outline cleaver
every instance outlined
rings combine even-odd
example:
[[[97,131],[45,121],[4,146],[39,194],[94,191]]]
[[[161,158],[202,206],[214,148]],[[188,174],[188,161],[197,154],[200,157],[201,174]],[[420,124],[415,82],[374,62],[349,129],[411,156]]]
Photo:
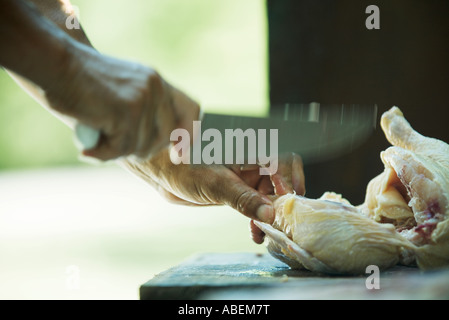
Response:
[[[276,151],[279,155],[294,152],[301,156],[305,164],[325,161],[350,152],[363,143],[375,131],[377,120],[377,105],[364,105],[346,104],[332,105],[313,102],[306,104],[285,104],[271,107],[269,116],[264,117],[240,116],[211,113],[203,113],[201,120],[201,138],[207,133],[208,138],[197,141],[196,149],[204,152],[204,147],[208,146],[208,152],[211,152],[211,136],[220,139],[214,142],[218,149],[221,144],[221,151],[222,163],[226,163],[226,154],[233,153],[235,163],[254,163],[255,160],[251,153],[257,154],[262,150],[267,155],[273,152],[274,138],[277,140]],[[87,149],[94,148],[98,143],[101,132],[79,123],[75,129],[75,136],[82,148]],[[243,150],[238,144],[239,134],[243,134]],[[232,145],[225,139],[232,136]],[[214,157],[214,150],[210,156]]]

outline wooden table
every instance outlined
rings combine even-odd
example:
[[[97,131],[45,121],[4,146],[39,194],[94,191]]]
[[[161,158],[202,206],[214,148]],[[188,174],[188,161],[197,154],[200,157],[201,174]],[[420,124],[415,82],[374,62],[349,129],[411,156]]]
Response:
[[[140,298],[144,300],[173,299],[195,299],[255,300],[326,299],[449,299],[449,269],[429,272],[423,272],[416,268],[398,266],[380,273],[379,289],[368,289],[366,285],[367,278],[372,274],[351,277],[345,276],[330,276],[322,275],[303,270],[292,270],[286,265],[267,254],[245,253],[208,253],[194,256],[179,265],[174,267],[159,274],[141,286],[140,291]]]

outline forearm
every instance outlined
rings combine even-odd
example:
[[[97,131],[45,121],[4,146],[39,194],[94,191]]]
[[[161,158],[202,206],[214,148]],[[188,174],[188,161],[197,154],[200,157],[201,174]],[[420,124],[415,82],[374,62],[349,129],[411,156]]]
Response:
[[[41,28],[39,36],[46,35],[56,41],[61,41],[64,58],[52,62],[46,53],[46,66],[35,60],[42,54],[35,55],[25,54],[26,59],[31,58],[31,64],[26,68],[21,65],[17,68],[17,61],[9,57],[13,61],[5,66],[11,70],[15,80],[39,102],[57,115],[66,115],[60,119],[72,127],[76,121],[101,132],[101,139],[97,147],[86,151],[85,155],[104,160],[112,159],[130,154],[142,157],[147,157],[169,142],[168,138],[172,130],[180,127],[191,131],[192,121],[198,119],[199,105],[181,92],[171,86],[153,69],[135,62],[119,59],[101,54],[93,48],[82,29],[67,29],[66,21],[71,14],[68,0],[34,0],[36,9],[30,14],[36,19],[35,23],[28,23],[27,28],[39,22],[48,26]],[[0,26],[13,26],[28,36],[34,32],[29,30],[23,31],[22,21],[13,23],[9,19]],[[20,48],[25,37],[18,39],[4,37]],[[36,44],[45,48],[44,44],[50,42],[46,39],[43,44]],[[41,65],[32,65],[33,59]],[[0,0],[2,4],[10,1]]]
[[[73,41],[70,37],[53,23],[43,16],[36,6],[29,2],[21,0],[1,0],[0,21],[0,41],[3,48],[0,53],[0,64],[4,67],[28,79],[45,90],[53,86],[58,83],[66,70]]]
[[[86,45],[91,46],[90,42],[82,27],[69,29],[65,26],[68,17],[73,14],[69,1],[65,0],[29,0],[35,5],[42,15],[55,24],[72,38]],[[75,124],[73,118],[66,117],[59,113],[57,113],[50,107],[43,91],[40,87],[26,78],[12,71],[7,69],[7,71],[14,80],[20,86],[41,105],[56,116],[67,125],[73,128]]]
[[[66,22],[68,18],[75,15],[73,8],[69,0],[28,0],[36,6],[42,15],[55,24],[64,32],[74,39],[79,42],[87,45],[92,46],[88,38],[81,25],[78,24],[76,28],[67,28]]]

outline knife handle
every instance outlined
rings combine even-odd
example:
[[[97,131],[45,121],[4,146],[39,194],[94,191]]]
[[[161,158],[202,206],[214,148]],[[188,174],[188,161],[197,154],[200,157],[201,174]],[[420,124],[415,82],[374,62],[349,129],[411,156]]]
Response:
[[[87,150],[92,149],[96,147],[100,139],[100,131],[89,126],[79,123],[77,123],[75,127],[75,135],[76,139],[81,147],[85,150]]]

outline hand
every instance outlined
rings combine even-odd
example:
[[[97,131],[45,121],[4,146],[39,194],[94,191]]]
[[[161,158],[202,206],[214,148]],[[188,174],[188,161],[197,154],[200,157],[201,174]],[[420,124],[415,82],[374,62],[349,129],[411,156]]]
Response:
[[[103,55],[88,46],[76,43],[71,51],[61,82],[45,88],[46,97],[51,108],[63,114],[75,118],[80,122],[101,132],[100,140],[95,148],[83,151],[83,155],[104,160],[109,160],[124,156],[132,155],[142,158],[147,158],[169,144],[170,132],[176,128],[191,130],[192,121],[198,117],[199,111],[198,104],[170,85],[153,69],[133,62],[118,59]]]
[[[114,159],[122,156],[133,155],[144,158],[156,153],[161,148],[168,145],[171,131],[177,128],[190,129],[192,121],[198,117],[199,106],[193,101],[170,85],[154,70],[141,64],[114,58],[101,54],[92,47],[82,29],[69,30],[64,26],[67,15],[64,8],[67,4],[57,0],[37,1],[33,4],[28,1],[4,0],[0,13],[0,39],[6,50],[0,50],[0,64],[40,88],[39,96],[44,95],[43,104],[65,116],[65,120],[73,126],[75,120],[101,132],[100,141],[93,150],[85,150],[84,155],[104,160]]]
[[[274,217],[272,195],[295,191],[302,196],[305,192],[301,157],[292,154],[280,159],[277,173],[272,176],[260,176],[258,167],[222,166],[202,166],[174,165],[170,160],[168,147],[154,147],[159,143],[164,146],[164,138],[168,140],[170,135],[160,132],[161,123],[155,123],[149,115],[162,114],[161,118],[169,124],[164,126],[167,132],[171,132],[169,127],[187,129],[192,137],[192,125],[194,120],[198,120],[199,106],[188,97],[168,84],[153,70],[135,63],[127,62],[102,55],[95,51],[82,29],[67,30],[64,26],[67,14],[59,1],[42,1],[32,0],[45,16],[56,24],[73,39],[78,41],[69,52],[73,57],[62,61],[71,61],[67,69],[65,64],[55,66],[64,71],[61,82],[45,87],[45,98],[40,89],[19,76],[16,80],[30,92],[41,104],[55,111],[76,117],[85,124],[102,131],[101,143],[94,150],[86,150],[84,154],[106,160],[128,153],[144,154],[145,147],[136,150],[136,145],[145,145],[145,142],[125,141],[121,137],[120,130],[127,130],[123,124],[127,122],[128,130],[136,130],[141,125],[149,125],[156,136],[146,135],[156,140],[154,145],[146,144],[154,156],[148,160],[131,157],[121,157],[118,162],[154,186],[168,200],[175,203],[187,205],[215,205],[226,204],[252,219],[271,223]],[[252,237],[257,244],[263,242],[264,234],[252,223]],[[125,139],[137,139],[135,133],[126,132]],[[140,114],[144,115],[142,119],[150,123],[144,124],[139,121]],[[129,142],[134,148],[125,147]]]
[[[273,200],[279,196],[289,193],[295,193],[299,195],[305,195],[305,179],[303,171],[303,164],[301,158],[293,153],[283,157],[279,167],[278,172],[270,177],[274,193],[276,196],[270,198]],[[254,224],[254,220],[250,220],[250,230],[253,241],[258,244],[263,244],[265,235],[264,232]]]
[[[174,165],[170,160],[168,148],[160,151],[154,158],[144,161],[132,158],[124,159],[119,163],[155,187],[161,195],[173,203],[185,205],[228,205],[249,218],[268,223],[272,223],[274,218],[274,212],[272,200],[272,196],[292,192],[303,195],[305,191],[304,177],[301,158],[294,153],[280,157],[277,173],[272,176],[260,175],[258,166],[246,166],[234,165],[230,166],[220,165]],[[262,243],[264,235],[252,222],[252,238],[257,243]]]

